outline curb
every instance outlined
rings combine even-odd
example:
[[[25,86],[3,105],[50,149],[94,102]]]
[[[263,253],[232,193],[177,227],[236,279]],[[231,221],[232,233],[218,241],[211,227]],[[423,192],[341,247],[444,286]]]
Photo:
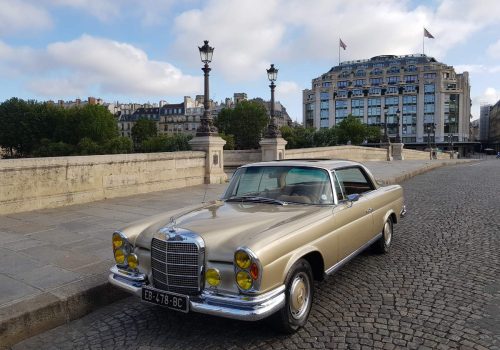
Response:
[[[95,275],[88,279],[79,281],[72,285],[64,286],[57,293],[43,293],[29,299],[0,308],[0,349],[7,349],[11,346],[23,340],[48,330],[65,324],[82,317],[98,308],[112,303],[131,295],[111,285],[107,280],[107,275]],[[476,162],[481,160],[447,160],[433,162],[418,169],[381,181],[385,185],[395,184],[435,169],[445,166]]]
[[[129,296],[129,294],[113,286],[107,282],[101,283],[96,281],[96,285],[89,288],[81,290],[73,294],[63,298],[58,298],[54,295],[49,293],[45,293],[32,298],[26,301],[24,305],[19,303],[13,304],[2,309],[2,314],[9,315],[0,324],[0,349],[7,349],[11,346],[25,339],[59,326],[84,316],[100,307],[104,306]]]

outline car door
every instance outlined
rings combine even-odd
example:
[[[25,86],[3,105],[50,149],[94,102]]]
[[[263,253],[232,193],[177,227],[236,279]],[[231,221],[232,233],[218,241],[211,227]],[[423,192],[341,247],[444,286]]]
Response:
[[[374,187],[369,179],[360,167],[350,167],[348,168],[338,169],[334,172],[335,178],[338,182],[335,186],[339,203],[334,210],[334,217],[336,225],[338,229],[339,258],[342,259],[354,252],[375,236],[372,213],[373,211],[372,200],[370,193]],[[360,196],[354,201],[349,200],[347,196],[356,194]]]

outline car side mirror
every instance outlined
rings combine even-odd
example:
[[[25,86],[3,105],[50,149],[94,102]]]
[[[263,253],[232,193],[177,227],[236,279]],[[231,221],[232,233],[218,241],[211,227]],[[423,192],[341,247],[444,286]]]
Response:
[[[354,202],[359,200],[360,198],[360,194],[354,193],[356,194],[351,194],[347,196],[347,198],[350,202]]]

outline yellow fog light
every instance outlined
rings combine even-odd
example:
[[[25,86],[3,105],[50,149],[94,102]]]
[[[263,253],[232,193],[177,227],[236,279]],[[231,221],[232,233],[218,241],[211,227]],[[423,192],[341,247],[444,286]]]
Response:
[[[219,285],[221,280],[220,278],[220,274],[218,270],[213,268],[211,268],[206,271],[206,275],[205,273],[207,283],[212,286],[217,286]]]
[[[123,265],[125,261],[125,252],[122,250],[124,249],[117,249],[116,251],[115,249],[114,255],[116,263],[120,265]]]
[[[135,254],[129,254],[127,257],[128,266],[133,269],[135,269],[137,268],[139,264],[137,255]]]
[[[239,268],[243,269],[247,269],[249,267],[251,263],[251,259],[250,256],[244,251],[240,250],[235,253],[235,262]]]
[[[244,271],[239,271],[236,276],[236,280],[238,285],[241,289],[246,290],[250,289],[252,286],[252,279],[248,272]]]
[[[115,250],[123,246],[124,244],[125,243],[123,238],[119,233],[115,232],[116,233],[113,233],[112,239],[113,249]]]

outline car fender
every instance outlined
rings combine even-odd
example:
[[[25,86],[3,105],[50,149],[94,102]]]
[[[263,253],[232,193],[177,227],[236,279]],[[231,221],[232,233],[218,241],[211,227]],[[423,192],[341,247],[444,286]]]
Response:
[[[286,264],[282,275],[282,280],[284,283],[288,274],[288,273],[293,265],[299,260],[305,256],[311,253],[318,253],[323,261],[323,266],[324,264],[324,260],[323,255],[317,247],[310,245],[307,246],[301,247],[292,252],[291,255]]]

